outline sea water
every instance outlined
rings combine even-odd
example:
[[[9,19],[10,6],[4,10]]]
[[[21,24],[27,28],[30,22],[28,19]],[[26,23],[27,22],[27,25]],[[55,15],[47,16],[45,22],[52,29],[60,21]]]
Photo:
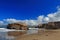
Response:
[[[13,30],[2,28],[0,28],[0,40],[15,40],[15,39],[19,34],[19,36],[23,35],[28,34],[38,33],[38,28],[28,28],[30,29],[25,32],[25,30]]]

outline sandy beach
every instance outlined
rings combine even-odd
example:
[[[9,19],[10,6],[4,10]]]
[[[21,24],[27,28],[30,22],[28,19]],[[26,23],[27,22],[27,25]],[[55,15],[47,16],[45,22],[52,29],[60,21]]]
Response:
[[[17,36],[16,40],[60,40],[60,29],[56,29],[58,30],[39,30],[38,33],[34,34],[27,35]]]

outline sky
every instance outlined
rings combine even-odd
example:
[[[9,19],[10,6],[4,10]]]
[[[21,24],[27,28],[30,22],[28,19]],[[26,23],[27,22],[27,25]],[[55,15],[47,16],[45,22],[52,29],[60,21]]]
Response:
[[[6,19],[9,18],[22,19],[20,20],[31,19],[35,19],[39,16],[41,15],[45,15],[45,16],[50,13],[53,12],[57,11],[56,10],[56,8],[59,4],[60,6],[60,0],[0,0],[0,20]]]
[[[60,9],[60,0],[0,0],[0,24],[9,23],[20,22],[24,22],[28,24],[29,25],[36,25],[42,23],[46,23],[50,21],[56,21],[60,21],[59,17],[60,19],[60,14],[59,16],[60,12],[59,13]],[[57,20],[57,19],[58,19],[59,20]]]

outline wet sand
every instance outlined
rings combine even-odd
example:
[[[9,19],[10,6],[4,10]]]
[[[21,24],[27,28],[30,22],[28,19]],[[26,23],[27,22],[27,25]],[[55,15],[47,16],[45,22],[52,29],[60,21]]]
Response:
[[[51,30],[41,29],[40,30],[34,29],[30,29],[32,30],[24,31],[14,31],[2,32],[1,30],[0,35],[0,40],[60,40],[60,29],[55,30]]]
[[[60,40],[60,29],[56,29],[58,30],[39,30],[38,33],[34,34],[26,35],[18,36],[17,35],[16,40]]]

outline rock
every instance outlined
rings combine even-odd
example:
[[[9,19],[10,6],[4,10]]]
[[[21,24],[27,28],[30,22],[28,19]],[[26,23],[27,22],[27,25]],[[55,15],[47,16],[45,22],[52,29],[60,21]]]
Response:
[[[39,24],[39,25],[34,28],[43,28],[47,25],[45,24]]]
[[[47,36],[49,35],[44,35]]]
[[[51,29],[59,29],[60,27],[60,21],[56,22],[49,22],[45,24],[40,24],[37,26],[36,27],[36,28],[40,28]]]
[[[49,22],[45,28],[48,29],[59,29],[60,27],[60,22]]]
[[[37,39],[32,39],[35,40],[39,40]]]
[[[28,28],[26,24],[14,23],[10,24],[8,24],[7,27],[7,29],[11,29],[22,30],[27,30]]]

